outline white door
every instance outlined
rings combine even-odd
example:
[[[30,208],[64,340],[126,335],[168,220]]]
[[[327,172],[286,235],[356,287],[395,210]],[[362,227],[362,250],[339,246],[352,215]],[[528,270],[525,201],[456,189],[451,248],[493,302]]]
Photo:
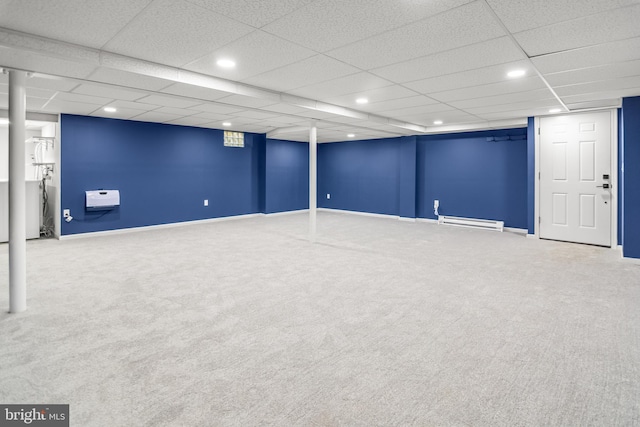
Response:
[[[611,246],[611,214],[612,210],[611,181],[611,113],[607,111],[581,114],[540,118],[540,238],[606,246]]]

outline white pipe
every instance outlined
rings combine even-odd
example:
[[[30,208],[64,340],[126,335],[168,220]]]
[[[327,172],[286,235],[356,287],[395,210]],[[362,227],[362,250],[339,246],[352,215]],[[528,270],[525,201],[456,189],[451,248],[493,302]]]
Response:
[[[26,114],[26,79],[27,75],[25,71],[9,70],[9,77],[9,273],[10,313],[17,313],[25,311],[27,307],[26,294],[26,195],[25,170],[25,136]]]
[[[313,125],[310,130],[309,135],[309,240],[314,243],[316,239],[317,217],[317,129],[315,125]]]

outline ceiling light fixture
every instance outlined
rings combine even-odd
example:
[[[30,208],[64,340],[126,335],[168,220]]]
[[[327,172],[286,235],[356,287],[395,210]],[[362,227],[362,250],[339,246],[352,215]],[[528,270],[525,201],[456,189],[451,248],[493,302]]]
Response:
[[[222,124],[223,126],[228,127],[232,125],[230,122],[223,122]]]
[[[560,108],[552,108],[554,109],[550,109],[549,112],[550,113],[558,113],[562,111]]]
[[[234,68],[236,65],[235,61],[234,61],[230,59],[219,59],[216,63],[217,63],[217,65],[223,68]]]
[[[369,102],[367,98],[361,97],[363,98],[360,98],[356,99],[356,103],[361,104],[367,104]]]
[[[355,136],[355,134],[351,133],[346,136],[350,138],[356,137]]]
[[[106,111],[104,112],[113,113],[117,111],[117,109],[113,107],[106,107],[102,110]]]
[[[441,120],[436,120],[432,123],[435,125],[442,125],[443,123],[443,121]]]
[[[520,70],[513,70],[507,73],[507,76],[510,78],[514,78],[523,77],[526,73],[526,71],[522,69],[518,69]]]

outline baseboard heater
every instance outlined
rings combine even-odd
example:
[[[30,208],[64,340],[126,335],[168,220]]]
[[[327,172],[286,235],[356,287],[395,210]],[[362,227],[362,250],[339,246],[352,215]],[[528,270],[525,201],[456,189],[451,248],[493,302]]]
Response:
[[[487,220],[481,219],[467,218],[448,216],[438,215],[438,223],[440,224],[453,225],[472,228],[489,229],[498,231],[503,232],[504,228],[504,222],[502,221]]]

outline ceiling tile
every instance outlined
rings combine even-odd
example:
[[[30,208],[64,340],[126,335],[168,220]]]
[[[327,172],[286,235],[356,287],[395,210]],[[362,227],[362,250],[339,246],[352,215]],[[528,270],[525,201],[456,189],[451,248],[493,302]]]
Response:
[[[321,55],[317,55],[296,63],[267,72],[244,80],[244,82],[250,84],[278,91],[286,91],[308,85],[330,80],[358,72],[358,69],[331,58]]]
[[[112,101],[112,98],[106,98],[80,94],[75,93],[61,92],[57,92],[55,99],[59,100],[68,101],[78,102],[92,104],[100,105],[104,105]]]
[[[161,107],[159,105],[155,105],[143,103],[128,101],[120,100],[116,100],[109,103],[109,105],[118,109],[127,109],[136,110],[141,112],[148,111],[156,109]]]
[[[359,72],[319,83],[318,83],[297,88],[287,92],[295,95],[309,98],[319,100],[343,95],[361,91],[373,90],[392,84],[387,80],[366,72]]]
[[[600,66],[549,74],[545,76],[546,80],[553,86],[561,86],[573,84],[584,83],[623,77],[628,77],[640,75],[640,60],[616,63]]]
[[[390,111],[404,109],[408,109],[418,107],[423,107],[434,104],[438,104],[438,101],[436,101],[423,95],[416,95],[414,96],[397,99],[376,103],[372,103],[368,104],[361,109],[365,111],[384,115],[385,111]]]
[[[139,115],[131,118],[137,121],[162,122],[166,122],[177,119],[182,117],[177,115],[157,112],[153,111],[148,111],[150,112],[145,112]]]
[[[107,2],[100,0],[68,0],[57,2],[46,0],[34,0],[27,2],[23,0],[3,1],[0,10],[0,27],[38,35],[44,37],[96,48],[100,48],[108,41],[123,27],[149,4],[152,0],[111,0]]]
[[[236,81],[240,80],[302,60],[315,55],[315,52],[267,33],[257,30],[220,48],[213,52],[182,67],[189,70]],[[223,58],[230,58],[236,62],[236,67],[229,69],[218,67],[216,61]]]
[[[142,98],[138,99],[138,102],[145,103],[162,106],[181,108],[186,108],[193,107],[200,104],[200,102],[192,100],[177,98],[179,97],[174,97],[158,95],[149,95]]]
[[[171,114],[179,116],[190,116],[194,114],[196,112],[192,109],[190,109],[171,107],[161,107],[154,110],[152,111],[162,113]]]
[[[416,106],[408,108],[404,108],[386,111],[383,112],[384,116],[396,118],[400,118],[405,116],[414,115],[424,115],[433,113],[438,112],[454,110],[454,108],[448,105],[441,103],[436,102],[429,105]]]
[[[463,71],[516,61],[524,59],[524,55],[507,36],[431,55],[405,62],[371,70],[372,73],[395,82],[402,83],[456,73]]]
[[[563,0],[550,3],[546,0],[487,0],[489,4],[511,32],[519,32],[530,29],[541,27],[595,14],[620,7],[637,4],[637,0]]]
[[[199,113],[194,114],[190,117],[198,117],[206,119],[210,122],[213,121],[222,122],[227,120],[232,116],[221,114],[219,114],[207,112],[201,112]]]
[[[128,86],[153,91],[157,91],[170,85],[171,81],[120,70],[101,67],[95,70],[86,80],[90,80],[122,86]]]
[[[501,82],[505,80],[507,72],[516,69],[524,69],[529,71],[529,74],[535,73],[531,68],[528,61],[522,60],[470,70],[404,83],[405,86],[421,93],[427,94],[488,84]]]
[[[624,89],[631,89],[633,93],[640,95],[640,76],[635,76],[631,77],[621,78],[616,79],[593,82],[571,85],[556,87],[555,90],[560,97],[596,92],[601,92],[614,91]],[[611,97],[605,96],[606,99]]]
[[[306,109],[301,107],[280,103],[262,107],[261,108],[262,110],[271,111],[284,114],[294,114],[306,111]]]
[[[368,0],[353,0],[349,1],[333,0],[318,0],[305,7],[301,8],[266,26],[264,30],[289,40],[294,40],[301,45],[317,51],[322,52],[378,34],[445,11],[470,2],[472,0],[431,0],[427,2],[420,1]]]
[[[535,56],[593,45],[640,36],[640,5],[617,9],[599,14],[547,26],[514,34],[517,40],[529,56]]]
[[[471,114],[480,115],[524,110],[528,108],[541,108],[547,111],[552,108],[556,108],[560,107],[559,102],[554,97],[535,101],[516,102],[507,104],[503,104],[487,106],[482,106],[471,108],[466,108],[465,111]]]
[[[120,32],[105,46],[106,50],[124,55],[169,65],[180,66],[199,58],[222,46],[251,32],[253,28],[196,5],[184,0],[156,0],[141,13]]]
[[[328,55],[365,70],[381,67],[468,45],[495,38],[505,35],[503,30],[485,8],[482,2],[474,2],[438,15],[429,19],[407,25],[397,29],[327,52]]]
[[[614,42],[553,54],[545,55],[532,59],[536,67],[544,74],[578,69],[610,64],[610,63],[640,59],[640,37]]]
[[[77,82],[65,79],[58,77],[53,77],[37,74],[27,79],[27,91],[31,88],[43,89],[49,91],[55,92],[60,91],[69,91],[78,86]]]
[[[485,106],[514,103],[512,102],[520,102],[533,101],[545,99],[555,99],[548,89],[541,89],[533,91],[494,96],[473,99],[456,101],[448,103],[452,106],[463,110],[467,108],[475,108]]]
[[[254,120],[262,120],[269,119],[273,117],[277,117],[278,115],[277,113],[273,113],[255,110],[246,110],[241,113],[243,117],[250,118]]]
[[[198,126],[203,125],[210,122],[209,121],[209,120],[199,117],[189,116],[191,117],[184,117],[166,122],[166,123],[171,124],[187,126]]]
[[[537,76],[517,79],[509,79],[501,82],[482,85],[429,94],[432,98],[442,102],[447,102],[466,99],[481,98],[481,97],[529,91],[539,89],[546,88],[545,83]]]
[[[404,87],[397,85],[391,85],[386,87],[370,90],[360,91],[346,95],[324,99],[322,99],[324,102],[364,111],[368,111],[368,106],[374,104],[379,104],[396,99],[412,97],[418,94],[417,93]],[[369,102],[361,105],[356,103],[356,98],[367,98]]]
[[[311,3],[316,0],[262,0],[258,1],[252,0],[189,0],[193,3],[252,26],[259,28],[275,20],[291,13]]]
[[[46,104],[40,111],[44,112],[57,113],[55,114],[62,113],[84,115],[88,115],[97,109],[95,104],[81,103],[53,99]]]
[[[147,93],[142,91],[127,90],[114,87],[85,84],[82,84],[74,89],[73,88],[73,93],[83,94],[106,98],[132,101],[141,98]]]
[[[102,108],[98,108],[91,113],[91,117],[92,116],[121,119],[130,119],[141,114],[145,112],[144,110],[116,107],[118,111],[111,113],[104,112]]]

